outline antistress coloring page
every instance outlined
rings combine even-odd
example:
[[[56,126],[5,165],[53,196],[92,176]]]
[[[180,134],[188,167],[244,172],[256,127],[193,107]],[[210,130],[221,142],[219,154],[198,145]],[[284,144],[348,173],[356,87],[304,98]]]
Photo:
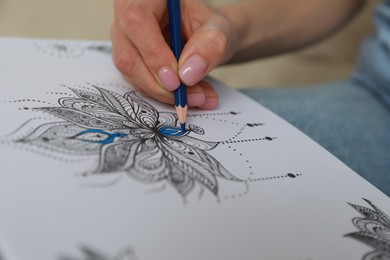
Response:
[[[182,130],[173,106],[162,104],[137,92],[123,79],[111,61],[111,47],[109,42],[1,38],[0,43],[2,75],[0,79],[2,94],[0,98],[0,154],[1,158],[0,193],[0,259],[82,260],[233,259],[390,259],[389,228],[390,201],[387,197],[360,177],[332,155],[282,119],[247,97],[217,81],[208,78],[220,95],[220,107],[212,111],[189,109],[186,129]]]

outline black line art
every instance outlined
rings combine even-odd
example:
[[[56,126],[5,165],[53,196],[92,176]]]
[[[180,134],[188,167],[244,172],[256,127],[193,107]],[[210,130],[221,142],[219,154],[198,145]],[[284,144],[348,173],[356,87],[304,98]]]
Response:
[[[84,183],[78,187],[84,188],[101,188],[116,185],[123,178],[117,178],[114,174],[126,175],[139,183],[153,185],[153,191],[162,192],[173,188],[185,202],[190,194],[197,190],[199,200],[209,193],[219,201],[238,199],[249,194],[252,184],[277,180],[292,180],[303,175],[296,172],[289,174],[285,172],[268,173],[263,171],[244,148],[246,144],[277,142],[278,137],[265,135],[257,136],[266,123],[262,122],[240,122],[240,111],[212,112],[195,111],[187,116],[201,120],[207,125],[207,121],[220,124],[222,129],[228,129],[218,141],[207,141],[198,137],[206,134],[202,127],[192,124],[184,132],[178,127],[176,113],[159,111],[133,91],[121,95],[104,87],[113,87],[128,91],[129,86],[108,83],[96,84],[86,83],[87,86],[76,85],[72,87],[60,84],[67,91],[50,91],[45,94],[59,96],[56,103],[35,99],[6,100],[2,103],[19,105],[18,111],[35,114],[23,122],[10,133],[0,137],[0,145],[6,145],[10,148],[18,149],[65,163],[80,163],[91,158],[97,159],[96,165],[76,176],[114,176],[111,180],[103,182]],[[235,163],[243,167],[233,175],[228,169],[233,165],[227,166],[232,161],[221,163],[209,153],[217,148],[227,152],[236,159]],[[35,102],[39,107],[28,107],[25,103]],[[165,187],[156,189],[156,184]]]
[[[351,233],[345,235],[345,237],[349,237],[357,240],[373,248],[374,250],[365,254],[362,259],[365,260],[390,260],[390,217],[383,212],[370,201],[366,199],[362,199],[365,201],[372,207],[370,208],[354,204],[348,203],[351,206],[363,216],[359,217],[352,218],[352,222],[359,231]]]
[[[127,247],[119,251],[116,255],[110,256],[102,252],[91,247],[86,245],[83,245],[79,247],[79,256],[74,256],[62,255],[57,258],[59,260],[140,260],[137,256],[135,252],[131,247]]]
[[[99,159],[98,167],[85,175],[91,175],[108,174],[124,172],[129,176],[142,183],[151,183],[168,182],[184,199],[198,185],[205,188],[217,197],[219,189],[218,178],[237,182],[242,182],[239,178],[235,177],[207,152],[218,146],[219,142],[206,141],[193,137],[192,134],[204,135],[204,131],[200,126],[191,125],[183,132],[177,125],[177,117],[175,113],[157,111],[153,106],[141,98],[133,91],[120,95],[114,92],[95,86],[93,90],[69,88],[76,96],[72,97],[67,96],[59,99],[59,106],[31,108],[32,110],[48,113],[63,120],[41,124],[27,135],[15,141],[16,142],[63,154],[74,155],[97,155]]]

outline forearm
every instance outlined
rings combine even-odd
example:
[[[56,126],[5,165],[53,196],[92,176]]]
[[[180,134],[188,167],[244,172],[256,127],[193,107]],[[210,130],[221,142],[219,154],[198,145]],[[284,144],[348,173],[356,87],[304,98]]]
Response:
[[[237,29],[238,41],[238,45],[234,54],[228,63],[240,62],[273,55],[304,47],[323,38],[339,28],[354,15],[365,0],[248,0],[246,1],[238,1],[231,5],[224,6],[220,8],[221,12],[231,20]]]

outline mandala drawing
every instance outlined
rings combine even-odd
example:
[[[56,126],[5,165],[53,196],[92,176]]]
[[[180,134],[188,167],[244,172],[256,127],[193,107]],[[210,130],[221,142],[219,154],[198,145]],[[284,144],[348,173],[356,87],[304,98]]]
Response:
[[[30,145],[54,152],[71,155],[96,155],[100,159],[97,168],[91,171],[86,175],[101,174],[109,174],[123,172],[139,182],[146,183],[168,182],[181,196],[186,197],[198,185],[209,190],[213,195],[218,196],[218,178],[234,181],[241,181],[227,171],[216,159],[206,152],[215,148],[220,142],[205,141],[190,135],[194,134],[203,135],[204,131],[200,126],[191,125],[183,132],[177,125],[177,117],[175,113],[157,111],[154,107],[132,91],[123,95],[95,86],[93,90],[87,90],[68,88],[77,96],[59,98],[59,106],[33,108],[33,110],[48,113],[62,119],[61,121],[45,123],[38,126],[31,132],[16,142]]]
[[[129,247],[125,248],[117,253],[115,256],[110,257],[103,253],[97,250],[85,245],[79,247],[81,257],[79,257],[65,256],[65,255],[58,257],[58,260],[139,260],[139,259],[136,255],[133,249]]]
[[[370,200],[364,199],[372,208],[369,208],[362,206],[349,203],[349,205],[359,212],[363,217],[355,217],[352,221],[355,227],[360,231],[351,233],[345,235],[346,237],[350,237],[359,241],[366,244],[374,249],[374,251],[369,252],[363,256],[362,260],[390,260],[390,217],[374,205]]]

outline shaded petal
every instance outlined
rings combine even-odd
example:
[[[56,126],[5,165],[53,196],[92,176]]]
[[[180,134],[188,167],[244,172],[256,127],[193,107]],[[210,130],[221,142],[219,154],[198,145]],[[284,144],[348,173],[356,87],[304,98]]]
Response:
[[[368,253],[363,256],[362,260],[390,260],[390,253],[386,253],[375,251],[373,251]]]
[[[219,143],[220,142],[213,142],[201,140],[190,136],[184,136],[174,137],[174,136],[170,138],[174,140],[178,143],[182,143],[186,146],[188,146],[200,149],[205,151],[214,149]]]
[[[378,221],[389,226],[390,228],[390,220],[388,216],[374,205],[373,203],[368,200],[364,199],[364,200],[372,206],[374,210],[371,209],[366,207],[350,203],[347,203],[351,206],[356,210],[363,216],[369,219]]]
[[[151,127],[155,127],[157,126],[157,122],[159,118],[159,112],[151,105],[141,98],[133,91],[131,92],[130,92],[125,95],[125,99],[127,99],[129,105],[125,107],[125,109],[128,115],[134,120],[140,124],[144,126]]]
[[[376,219],[377,217],[377,215],[375,211],[369,208],[362,206],[350,203],[347,203],[351,206],[356,210],[363,216],[372,219]]]
[[[221,177],[230,180],[237,181],[241,180],[231,174],[212,156],[203,150],[211,150],[219,144],[218,142],[209,142],[201,140],[188,136],[184,136],[180,138],[173,138],[169,139],[164,137],[162,143],[170,148],[167,150],[175,151],[176,154],[180,154],[186,158],[186,160],[190,160],[197,164],[202,168],[208,171],[217,177]]]
[[[79,96],[83,99],[73,98],[64,98],[60,99],[60,103],[63,107],[72,108],[77,110],[88,114],[95,117],[102,118],[107,121],[116,124],[121,125],[125,125],[128,127],[135,127],[137,128],[142,127],[128,116],[123,107],[127,104],[128,106],[128,101],[120,95],[110,91],[101,88],[95,87],[100,91],[100,95],[92,92],[86,91],[79,91],[71,89]]]
[[[62,98],[58,101],[62,107],[68,108],[79,111],[83,113],[85,113],[94,117],[103,118],[113,118],[111,117],[117,118],[122,121],[126,121],[126,118],[120,115],[115,111],[111,110],[110,107],[98,104],[97,103],[82,99],[76,98],[72,98],[66,97],[68,98]]]
[[[156,127],[159,116],[158,111],[151,105],[141,98],[133,91],[126,93],[124,97],[114,92],[97,87],[96,88],[98,89],[109,106],[123,116],[127,118],[130,127],[149,128]]]
[[[142,140],[134,157],[134,164],[127,171],[130,176],[140,181],[145,182],[155,182],[160,181],[164,179],[168,176],[169,172],[169,166],[164,159],[162,151],[158,148],[154,140],[151,139],[147,140]]]
[[[163,138],[161,144],[161,149],[164,153],[165,157],[170,161],[171,165],[175,165],[181,172],[203,185],[216,195],[218,194],[218,183],[215,177],[222,177],[222,178],[234,181],[241,181],[231,174],[214,158],[199,148],[192,147],[182,142],[179,142],[173,139]]]
[[[105,101],[107,105],[108,105],[115,111],[126,118],[131,120],[132,118],[128,116],[128,113],[127,113],[125,108],[129,106],[129,104],[127,100],[122,96],[114,92],[101,88],[94,86],[101,94]]]
[[[69,108],[57,107],[44,107],[40,108],[33,108],[36,110],[47,112],[51,114],[62,118],[66,120],[82,127],[92,129],[90,128],[97,129],[120,129],[124,127],[122,124],[120,125],[112,123],[105,119],[95,117]]]
[[[165,126],[175,126],[177,122],[177,115],[175,113],[165,112],[161,112],[160,111],[158,120],[159,122],[158,127]]]
[[[389,236],[389,242],[390,240],[390,228],[378,221],[372,220],[373,219],[363,218],[357,217],[352,220],[353,223],[359,230],[373,233],[378,234],[382,232],[387,230],[387,232]]]
[[[135,158],[136,153],[140,144],[140,140],[131,140],[133,141],[119,142],[113,143],[102,146],[100,159],[98,168],[92,173],[96,174],[103,173],[113,173],[125,170],[129,168],[134,164]]]
[[[364,200],[373,208],[379,217],[382,221],[381,221],[382,223],[388,225],[386,226],[390,227],[390,217],[386,214],[373,204],[370,200],[366,199],[362,199]]]
[[[181,196],[186,197],[193,189],[195,185],[195,183],[193,179],[192,179],[185,173],[179,168],[174,165],[173,164],[170,173],[168,177],[168,180],[173,187],[178,191]]]
[[[17,142],[29,144],[52,151],[68,154],[77,155],[83,155],[98,154],[100,149],[100,145],[95,143],[83,142],[79,140],[72,138],[74,136],[86,129],[68,122],[53,122],[51,123],[47,123],[39,126],[32,132],[23,138],[17,141]]]
[[[100,94],[85,90],[82,89],[68,88],[72,91],[78,96],[83,99],[86,100],[99,104],[103,106],[107,106],[107,108],[113,112],[114,112],[107,104],[104,99]]]
[[[360,232],[351,233],[344,236],[353,238],[367,245],[372,247],[378,251],[386,252],[387,254],[390,253],[390,241],[384,237],[378,236],[369,232],[364,231],[360,231]]]

